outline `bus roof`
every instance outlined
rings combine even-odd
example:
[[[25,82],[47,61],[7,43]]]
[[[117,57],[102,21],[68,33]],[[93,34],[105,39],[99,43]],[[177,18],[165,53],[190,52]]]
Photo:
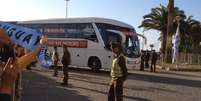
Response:
[[[123,22],[111,19],[106,18],[92,17],[84,17],[82,18],[61,18],[45,19],[37,20],[23,21],[19,21],[16,23],[21,24],[49,24],[56,23],[54,24],[63,23],[94,23],[92,22],[97,23],[103,23],[115,25],[119,26],[133,29],[134,28],[130,25]]]

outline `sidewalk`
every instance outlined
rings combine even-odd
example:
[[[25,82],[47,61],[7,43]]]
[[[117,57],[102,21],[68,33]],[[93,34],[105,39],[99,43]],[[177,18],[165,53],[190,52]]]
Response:
[[[190,71],[197,72],[195,71],[200,72],[201,70],[201,66],[199,65],[180,65],[182,64],[178,65],[178,67],[175,66],[177,65],[174,65],[170,64],[172,65],[167,65],[164,67],[161,66],[157,66],[158,69],[162,69],[170,71]]]

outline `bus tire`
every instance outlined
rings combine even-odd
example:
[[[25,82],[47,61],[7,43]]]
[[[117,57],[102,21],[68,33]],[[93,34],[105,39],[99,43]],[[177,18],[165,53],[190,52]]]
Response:
[[[101,64],[100,60],[96,57],[91,57],[88,62],[88,66],[94,71],[99,71],[101,68]]]

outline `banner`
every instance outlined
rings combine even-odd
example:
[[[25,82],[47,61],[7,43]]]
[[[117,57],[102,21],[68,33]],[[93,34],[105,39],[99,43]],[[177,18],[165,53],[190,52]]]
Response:
[[[1,22],[0,23],[0,28],[4,29],[7,33],[8,35],[14,43],[18,44],[23,47],[32,51],[37,47],[38,47],[42,34],[37,32],[34,30],[28,28],[15,25],[9,23]]]
[[[48,41],[47,45],[50,46],[57,46],[62,47],[64,45],[68,46],[66,47],[79,48],[87,48],[88,46],[87,41],[85,40],[62,40],[52,39],[48,39]]]
[[[1,22],[0,20],[0,28],[5,30],[7,34],[10,38],[12,42],[17,44],[31,51],[34,51],[35,49],[35,48],[39,47],[40,44],[39,43],[42,36],[42,34],[37,32],[34,30],[24,27],[19,26],[12,24],[4,22]],[[42,66],[48,67],[49,66],[52,64],[51,59],[52,58],[46,58],[51,56],[48,53],[47,55],[47,47],[42,47],[42,48],[38,57],[38,59],[37,59]],[[46,50],[46,51],[42,51],[45,50]],[[39,61],[44,61],[42,62]]]

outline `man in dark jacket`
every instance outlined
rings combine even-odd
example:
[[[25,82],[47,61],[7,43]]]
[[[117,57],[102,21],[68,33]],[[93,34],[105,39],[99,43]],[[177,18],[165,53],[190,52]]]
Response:
[[[145,68],[149,68],[149,62],[150,54],[148,50],[146,50],[145,61]]]
[[[61,85],[68,86],[68,77],[69,79],[68,72],[68,66],[70,65],[71,61],[71,57],[66,45],[63,45],[63,52],[62,61],[61,61],[63,65],[63,75],[64,73],[63,83],[61,83]]]
[[[155,51],[154,49],[152,53],[151,64],[151,72],[155,72],[156,68],[156,63],[158,56],[156,52]]]
[[[126,79],[128,74],[126,64],[126,60],[122,53],[121,43],[116,42],[112,42],[111,45],[112,52],[114,53],[112,63],[113,61],[112,65],[111,70],[110,76],[111,74],[111,79],[110,86],[108,94],[108,101],[115,101],[116,98],[116,101],[123,101],[123,86],[124,82]]]

